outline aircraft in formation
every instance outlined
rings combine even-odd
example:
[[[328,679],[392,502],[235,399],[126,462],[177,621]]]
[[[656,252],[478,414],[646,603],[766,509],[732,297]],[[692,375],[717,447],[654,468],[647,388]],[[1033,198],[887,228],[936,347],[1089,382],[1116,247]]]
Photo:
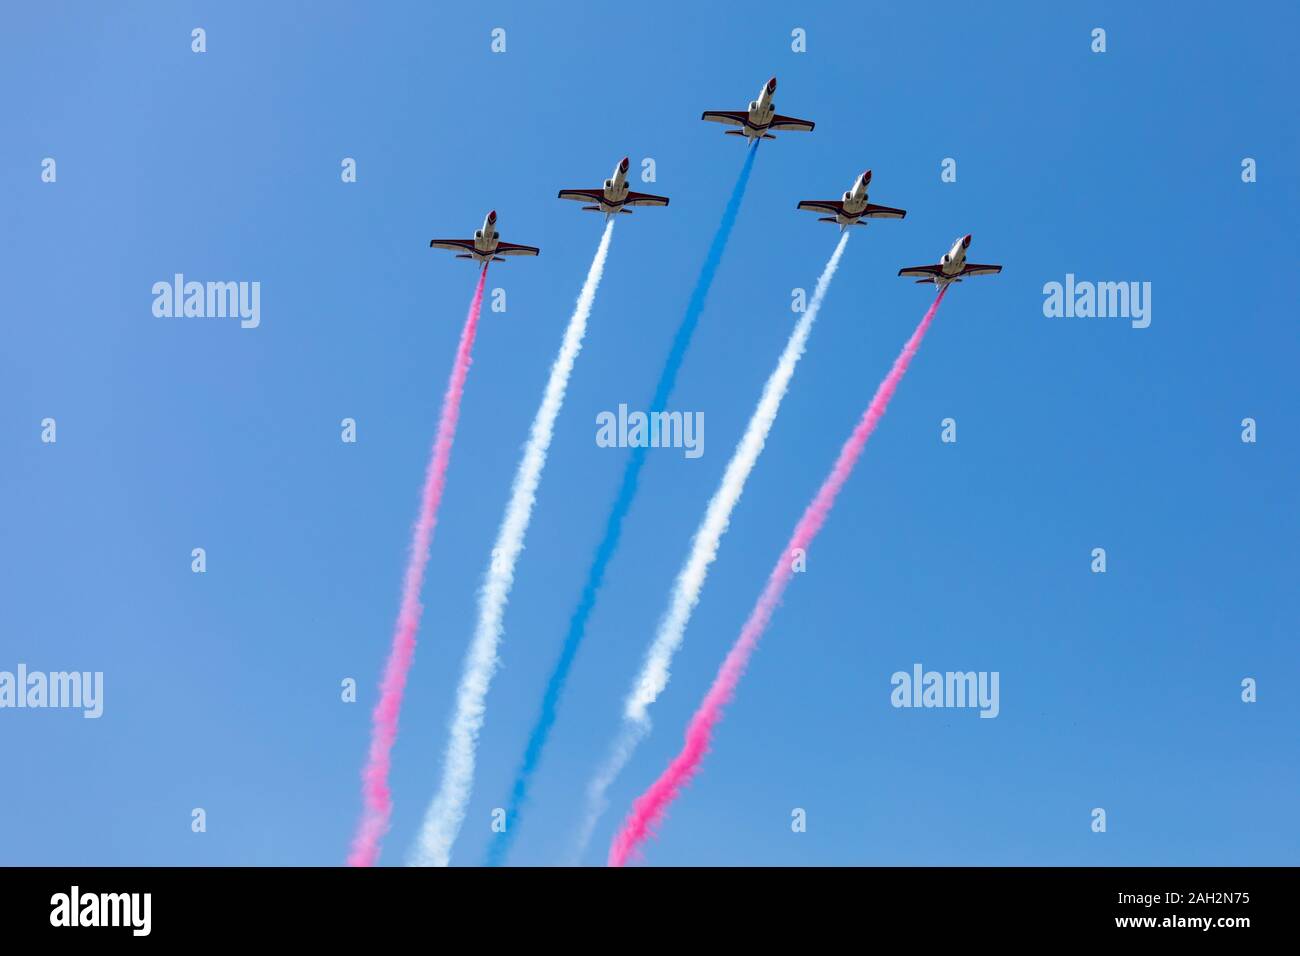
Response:
[[[611,216],[619,214],[631,214],[630,206],[668,206],[669,198],[630,190],[626,178],[630,163],[629,158],[625,156],[616,167],[611,178],[605,180],[602,189],[561,189],[557,198],[593,203],[582,207],[583,211],[595,211],[603,213],[607,221]]]
[[[821,217],[818,221],[839,224],[841,233],[850,226],[867,224],[859,220],[876,218],[903,219],[907,215],[905,210],[875,204],[868,202],[868,190],[872,177],[872,170],[867,170],[856,179],[852,188],[844,193],[841,200],[805,200],[798,203],[797,209],[831,213],[830,216]]]
[[[932,283],[941,288],[953,282],[961,282],[964,277],[997,274],[1002,270],[1002,265],[978,264],[966,262],[966,252],[972,242],[972,235],[968,234],[957,239],[948,252],[944,254],[939,263],[932,265],[922,265],[900,269],[899,276],[922,276],[917,280],[918,284]]]
[[[472,239],[432,239],[429,247],[453,250],[461,250],[456,257],[481,262],[485,270],[490,261],[504,261],[502,256],[537,256],[541,250],[537,247],[515,244],[502,241],[499,232],[496,228],[497,212],[493,209],[487,215],[481,228],[476,230]]]
[[[747,110],[741,111],[710,110],[703,113],[702,120],[741,127],[736,130],[727,130],[725,134],[743,136],[751,140],[776,138],[768,131],[813,131],[814,122],[776,114],[772,98],[778,82],[774,76],[769,79],[760,92],[758,99],[751,101]]]
[[[705,111],[701,119],[739,127],[725,131],[729,135],[743,136],[750,140],[774,139],[770,131],[812,131],[814,122],[777,114],[773,100],[777,82],[772,76],[745,111]],[[668,206],[669,198],[630,190],[627,178],[631,160],[625,156],[599,189],[561,189],[557,198],[584,202],[583,210],[602,213],[608,221],[611,216],[631,213],[630,206]],[[906,210],[871,203],[867,198],[873,172],[869,169],[856,178],[851,189],[836,200],[800,200],[797,209],[828,213],[817,221],[837,224],[842,232],[850,226],[867,224],[861,220],[880,219],[904,219]],[[503,242],[496,227],[497,213],[493,209],[471,239],[432,239],[430,247],[457,251],[456,257],[480,262],[485,270],[489,262],[502,261],[505,256],[536,256],[541,251],[536,247]],[[967,263],[966,252],[973,237],[969,234],[959,238],[937,264],[908,267],[899,270],[899,276],[918,277],[918,283],[932,283],[941,288],[966,277],[1001,273],[1001,265]]]

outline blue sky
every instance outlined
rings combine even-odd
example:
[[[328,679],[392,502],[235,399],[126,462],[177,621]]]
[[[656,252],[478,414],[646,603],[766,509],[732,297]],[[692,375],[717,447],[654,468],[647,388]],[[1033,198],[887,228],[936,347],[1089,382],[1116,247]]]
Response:
[[[358,776],[438,405],[474,278],[472,266],[427,248],[431,236],[467,234],[495,207],[505,239],[542,246],[542,256],[492,267],[488,287],[506,289],[508,311],[484,315],[425,588],[426,612],[394,762],[395,815],[384,862],[401,863],[435,784],[480,576],[548,368],[599,235],[599,219],[553,197],[559,187],[598,185],[621,156],[652,157],[670,204],[620,221],[521,559],[457,863],[478,863],[509,785],[629,451],[595,445],[597,412],[646,405],[744,150],[699,111],[742,107],[775,72],[778,110],[817,121],[817,130],[763,144],[737,225],[669,407],[705,413],[705,455],[653,450],[519,830],[511,863],[558,863],[569,849],[585,783],[608,747],[625,693],[699,518],[792,325],[791,289],[811,289],[836,237],[795,202],[836,196],[871,167],[873,201],[908,209],[907,219],[856,230],[764,454],[737,510],[647,740],[622,778],[586,862],[597,863],[630,801],[661,771],[796,519],[931,296],[895,271],[937,259],[957,235],[973,231],[972,259],[1004,263],[1003,275],[957,285],[759,651],[702,771],[647,852],[653,864],[1295,864],[1300,858],[1297,794],[1297,345],[1290,256],[1298,204],[1289,41],[1300,23],[1291,4],[1170,17],[1173,5],[909,5],[631,5],[498,5],[34,4],[8,7],[0,34],[0,219],[8,316],[0,359],[0,669],[104,671],[104,713],[0,710],[0,862],[22,864],[338,864],[360,809]],[[999,671],[1002,713],[891,708],[889,675],[919,662],[929,669]],[[191,279],[260,281],[262,325],[153,316],[151,286],[179,271]],[[1152,283],[1152,323],[1043,316],[1043,284],[1065,278]],[[357,419],[358,443],[340,442],[341,418]],[[358,680],[360,702],[340,702],[343,678]],[[342,158],[357,159],[358,183],[340,182]],[[957,419],[958,443],[940,443],[943,418]],[[1107,809],[1107,833],[1090,831],[1091,808]],[[39,441],[43,418],[57,419],[57,444]],[[1244,677],[1258,680],[1258,703],[1239,700]],[[1090,52],[1092,28],[1107,29],[1107,53]],[[192,548],[207,549],[207,573],[190,572]],[[208,52],[190,52],[192,28],[206,28]],[[1242,158],[1258,160],[1258,182],[1241,182]],[[1089,571],[1094,547],[1107,549],[1106,574]],[[489,51],[492,28],[506,29],[506,53]],[[43,158],[57,160],[57,183],[40,182]],[[1244,417],[1258,421],[1258,442],[1240,441]],[[207,811],[207,833],[190,832],[194,807]],[[790,831],[794,807],[807,810],[807,833]],[[957,160],[957,182],[940,182],[944,158]],[[791,52],[794,28],[807,30],[807,53]]]

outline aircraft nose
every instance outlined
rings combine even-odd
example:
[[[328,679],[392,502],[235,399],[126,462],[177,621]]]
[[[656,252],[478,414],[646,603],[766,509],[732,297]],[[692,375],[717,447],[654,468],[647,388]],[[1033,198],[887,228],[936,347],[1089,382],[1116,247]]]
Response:
[[[497,213],[495,210],[491,210],[488,217],[489,222],[495,222],[497,218]]]
[[[629,157],[625,156],[621,161],[621,169],[626,172],[629,167],[630,163]]]
[[[872,178],[872,171],[869,169],[863,173],[862,177],[864,184],[870,182]]]
[[[963,248],[968,248],[971,242],[972,238],[972,234],[967,234],[962,241]]]
[[[768,92],[773,93],[777,86],[777,81],[775,75],[769,79],[768,84]]]

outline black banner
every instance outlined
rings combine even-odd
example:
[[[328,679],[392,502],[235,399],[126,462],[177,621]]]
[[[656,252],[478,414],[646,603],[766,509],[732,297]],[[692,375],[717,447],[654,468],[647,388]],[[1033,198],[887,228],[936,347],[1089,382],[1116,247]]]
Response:
[[[1199,936],[1226,943],[1259,930],[1278,932],[1286,925],[1281,912],[1294,891],[1296,870],[1279,868],[1029,868],[593,869],[501,869],[11,868],[0,870],[0,921],[7,939],[76,937],[81,944],[132,938],[205,943],[368,939],[386,944],[439,927],[447,943],[467,944],[466,933],[485,931],[490,940],[531,932],[540,940],[562,927],[566,938],[598,940],[618,931],[636,937],[692,935],[720,919],[742,936],[779,929],[919,941],[964,936],[972,941],[1121,936],[1151,941]],[[695,927],[664,925],[664,921],[687,917]]]

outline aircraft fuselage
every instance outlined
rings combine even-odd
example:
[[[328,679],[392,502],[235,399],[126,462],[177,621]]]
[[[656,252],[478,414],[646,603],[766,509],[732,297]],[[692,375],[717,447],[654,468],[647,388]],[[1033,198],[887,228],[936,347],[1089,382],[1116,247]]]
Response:
[[[611,177],[604,181],[602,196],[598,201],[600,211],[608,215],[617,213],[628,197],[629,187],[627,180],[627,174],[630,162],[628,157],[624,157],[616,166]]]
[[[758,98],[748,103],[748,122],[738,130],[746,137],[752,139],[763,138],[772,122],[775,115],[775,109],[773,98],[776,86],[776,80],[774,76],[762,86]]]
[[[966,253],[972,238],[969,234],[956,240],[948,252],[944,254],[939,263],[945,276],[958,276],[966,265]]]
[[[496,222],[496,211],[494,210],[487,214],[481,228],[476,230],[474,234],[474,249],[471,253],[472,258],[478,261],[486,262],[491,260],[495,254],[501,237],[495,226]]]
[[[852,188],[843,194],[842,203],[842,209],[836,213],[835,220],[837,224],[843,227],[857,223],[868,205],[868,190],[872,174],[869,169],[863,173],[856,179]]]

